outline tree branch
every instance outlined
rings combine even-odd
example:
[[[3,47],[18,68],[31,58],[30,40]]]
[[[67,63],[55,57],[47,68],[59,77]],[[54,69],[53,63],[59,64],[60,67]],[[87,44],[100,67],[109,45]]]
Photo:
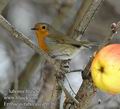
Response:
[[[19,77],[19,83],[18,87],[19,85],[18,89],[26,89],[24,88],[28,87],[29,83],[28,84],[30,77],[31,79],[31,76],[36,70],[37,69],[39,68],[42,63],[43,65],[42,61],[42,57],[39,55],[35,53],[31,58],[27,64],[25,68],[22,72],[20,76]]]
[[[80,7],[80,10],[79,8],[77,15],[76,13],[76,17],[74,21],[72,26],[71,27],[69,31],[72,31],[67,33],[71,33],[69,35],[75,39],[78,37],[80,36],[78,35],[83,35],[89,24],[95,15],[95,14],[100,6],[101,4],[104,0],[84,0]]]

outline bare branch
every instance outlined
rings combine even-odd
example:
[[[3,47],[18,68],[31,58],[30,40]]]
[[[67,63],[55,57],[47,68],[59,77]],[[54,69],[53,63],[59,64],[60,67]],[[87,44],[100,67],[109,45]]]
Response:
[[[27,64],[25,68],[22,72],[20,76],[19,77],[19,89],[23,89],[27,87],[28,85],[29,80],[32,74],[39,68],[42,63],[43,65],[42,61],[42,57],[39,55],[35,53],[31,58]]]
[[[84,0],[78,12],[74,21],[75,21],[72,26],[70,30],[68,31],[71,31],[69,35],[72,35],[70,36],[76,39],[78,37],[80,36],[78,35],[83,35],[88,26],[95,14],[101,4],[104,0]]]

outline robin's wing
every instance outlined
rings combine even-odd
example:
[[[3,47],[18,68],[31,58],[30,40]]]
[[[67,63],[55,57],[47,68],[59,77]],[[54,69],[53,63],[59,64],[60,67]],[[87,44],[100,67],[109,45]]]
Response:
[[[71,38],[71,37],[66,36],[63,34],[51,34],[47,37],[53,38],[51,39],[55,40],[59,43],[69,44],[77,47],[83,46],[87,47],[95,45],[94,46],[97,44],[94,42],[92,42],[84,40],[79,41],[72,39]]]

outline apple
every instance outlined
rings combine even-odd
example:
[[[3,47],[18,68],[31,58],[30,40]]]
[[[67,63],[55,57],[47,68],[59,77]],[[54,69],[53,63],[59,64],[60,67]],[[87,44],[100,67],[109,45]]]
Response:
[[[105,92],[107,92],[111,94],[120,94],[120,44],[111,44],[109,45],[108,45],[102,48],[95,56],[91,65],[91,74],[93,81],[96,86],[97,87],[101,90]]]

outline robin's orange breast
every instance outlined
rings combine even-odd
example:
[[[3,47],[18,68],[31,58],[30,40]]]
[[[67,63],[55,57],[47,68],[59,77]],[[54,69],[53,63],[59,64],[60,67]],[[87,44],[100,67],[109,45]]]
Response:
[[[49,51],[45,40],[46,40],[47,34],[48,33],[40,32],[36,31],[36,35],[38,43],[40,48],[46,52],[48,52]]]

